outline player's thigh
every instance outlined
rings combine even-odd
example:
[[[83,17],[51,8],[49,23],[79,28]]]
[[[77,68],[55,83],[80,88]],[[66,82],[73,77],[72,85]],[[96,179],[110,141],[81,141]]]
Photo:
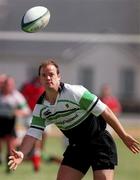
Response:
[[[75,169],[65,165],[61,165],[58,172],[57,179],[58,180],[81,180],[83,178],[84,174],[81,172]]]
[[[113,180],[114,178],[114,170],[112,169],[106,169],[102,170],[97,170],[93,172],[94,180]]]

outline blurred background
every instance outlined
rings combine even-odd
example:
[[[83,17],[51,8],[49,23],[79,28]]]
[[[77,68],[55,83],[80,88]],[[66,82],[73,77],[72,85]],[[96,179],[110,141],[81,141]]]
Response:
[[[138,132],[137,136],[140,137],[140,120],[139,116],[140,110],[140,0],[35,0],[0,0],[0,74],[5,73],[15,77],[17,88],[20,90],[24,83],[28,82],[37,76],[37,71],[39,63],[50,57],[56,58],[60,66],[62,77],[62,81],[74,84],[81,84],[100,96],[101,89],[104,84],[108,84],[111,88],[112,94],[118,98],[122,107],[121,120],[126,125],[131,124],[128,128],[133,133]],[[38,33],[29,34],[21,31],[20,25],[23,14],[30,8],[38,5],[47,7],[51,13],[50,21],[47,27],[42,31]],[[120,176],[118,180],[122,180]]]

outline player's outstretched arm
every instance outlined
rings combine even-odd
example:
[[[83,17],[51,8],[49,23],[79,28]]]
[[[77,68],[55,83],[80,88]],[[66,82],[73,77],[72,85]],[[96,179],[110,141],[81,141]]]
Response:
[[[16,169],[18,166],[23,160],[24,156],[28,154],[32,148],[34,144],[37,139],[31,136],[27,135],[24,137],[24,138],[22,143],[20,147],[20,151],[12,150],[12,154],[13,155],[9,156],[9,160],[8,164],[10,169],[12,170],[16,170]]]
[[[110,108],[107,107],[103,113],[102,114],[103,117],[106,121],[115,131],[119,136],[127,147],[134,153],[139,153],[140,151],[140,144],[137,140],[127,133],[118,119],[110,109]]]

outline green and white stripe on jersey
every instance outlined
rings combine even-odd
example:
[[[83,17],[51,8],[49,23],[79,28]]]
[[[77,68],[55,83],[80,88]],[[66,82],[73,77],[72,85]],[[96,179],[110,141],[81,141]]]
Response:
[[[88,109],[92,104],[94,102],[98,99],[97,98],[93,93],[92,95],[89,91],[85,91],[82,97],[81,98],[79,103],[81,108],[86,109]]]
[[[74,127],[79,125],[82,122],[88,117],[90,113],[92,113],[96,116],[100,115],[104,110],[105,109],[105,105],[97,98],[98,97],[87,90],[87,89],[82,86],[66,84],[64,84],[64,86],[60,94],[57,99],[56,103],[54,105],[50,105],[48,101],[48,103],[36,104],[35,108],[33,112],[33,117],[31,125],[31,128],[34,128],[42,130],[48,125],[53,123],[57,125],[56,126],[62,130],[68,130]]]

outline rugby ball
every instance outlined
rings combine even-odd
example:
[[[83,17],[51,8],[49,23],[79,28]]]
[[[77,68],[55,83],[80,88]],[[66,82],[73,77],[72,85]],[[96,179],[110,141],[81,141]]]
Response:
[[[50,12],[46,7],[42,6],[36,6],[31,8],[26,11],[22,18],[21,25],[21,29],[26,32],[31,33],[37,32],[41,30],[47,26],[49,22],[50,18]]]

